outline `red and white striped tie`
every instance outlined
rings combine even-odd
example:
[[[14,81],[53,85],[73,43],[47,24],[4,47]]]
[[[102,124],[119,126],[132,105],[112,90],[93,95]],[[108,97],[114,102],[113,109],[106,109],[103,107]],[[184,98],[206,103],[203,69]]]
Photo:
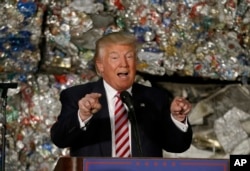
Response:
[[[119,93],[116,95],[115,110],[115,143],[116,157],[130,157],[130,150],[129,133],[129,128],[128,115],[124,105],[123,104],[120,98],[120,94]]]

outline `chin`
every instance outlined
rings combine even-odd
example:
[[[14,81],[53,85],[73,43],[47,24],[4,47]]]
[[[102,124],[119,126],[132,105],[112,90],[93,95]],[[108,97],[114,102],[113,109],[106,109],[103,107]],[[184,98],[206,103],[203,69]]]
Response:
[[[130,85],[119,85],[119,90],[122,91],[126,90],[132,86]]]

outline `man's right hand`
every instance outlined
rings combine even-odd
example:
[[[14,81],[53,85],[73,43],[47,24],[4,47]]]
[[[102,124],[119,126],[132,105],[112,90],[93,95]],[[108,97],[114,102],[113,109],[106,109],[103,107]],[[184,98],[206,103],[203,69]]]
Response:
[[[78,101],[79,112],[81,120],[84,121],[90,117],[95,113],[99,111],[101,108],[101,104],[99,103],[99,99],[101,96],[101,94],[99,93],[89,93],[91,94],[86,94],[85,97],[84,97]]]

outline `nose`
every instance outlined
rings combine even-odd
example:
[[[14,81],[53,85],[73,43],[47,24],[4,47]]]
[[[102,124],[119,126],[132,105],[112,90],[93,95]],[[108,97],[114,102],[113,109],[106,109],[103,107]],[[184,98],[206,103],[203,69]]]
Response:
[[[120,65],[123,67],[127,67],[128,66],[128,62],[126,57],[125,56],[121,58]]]

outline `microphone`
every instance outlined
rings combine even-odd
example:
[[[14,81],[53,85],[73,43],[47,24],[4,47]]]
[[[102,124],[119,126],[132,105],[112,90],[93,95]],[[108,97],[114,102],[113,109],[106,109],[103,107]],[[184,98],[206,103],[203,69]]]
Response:
[[[140,158],[141,156],[142,158],[143,154],[141,147],[141,143],[139,135],[138,126],[135,113],[132,97],[127,91],[123,91],[120,93],[120,97],[123,103],[127,106],[128,110],[128,117],[131,122],[132,129],[134,133],[133,133],[137,146],[139,154]]]
[[[18,84],[16,83],[0,83],[0,89],[2,89],[2,93],[1,97],[3,98],[7,98],[7,92],[9,88],[13,89],[17,88]]]
[[[19,84],[15,83],[0,83],[0,89],[13,88],[13,89],[17,88],[17,85]]]
[[[125,102],[125,104],[127,107],[129,111],[129,112],[133,114],[134,112],[134,108],[133,104],[132,97],[127,91],[122,91],[120,94],[121,99],[124,104]],[[132,117],[131,118],[132,120]]]

